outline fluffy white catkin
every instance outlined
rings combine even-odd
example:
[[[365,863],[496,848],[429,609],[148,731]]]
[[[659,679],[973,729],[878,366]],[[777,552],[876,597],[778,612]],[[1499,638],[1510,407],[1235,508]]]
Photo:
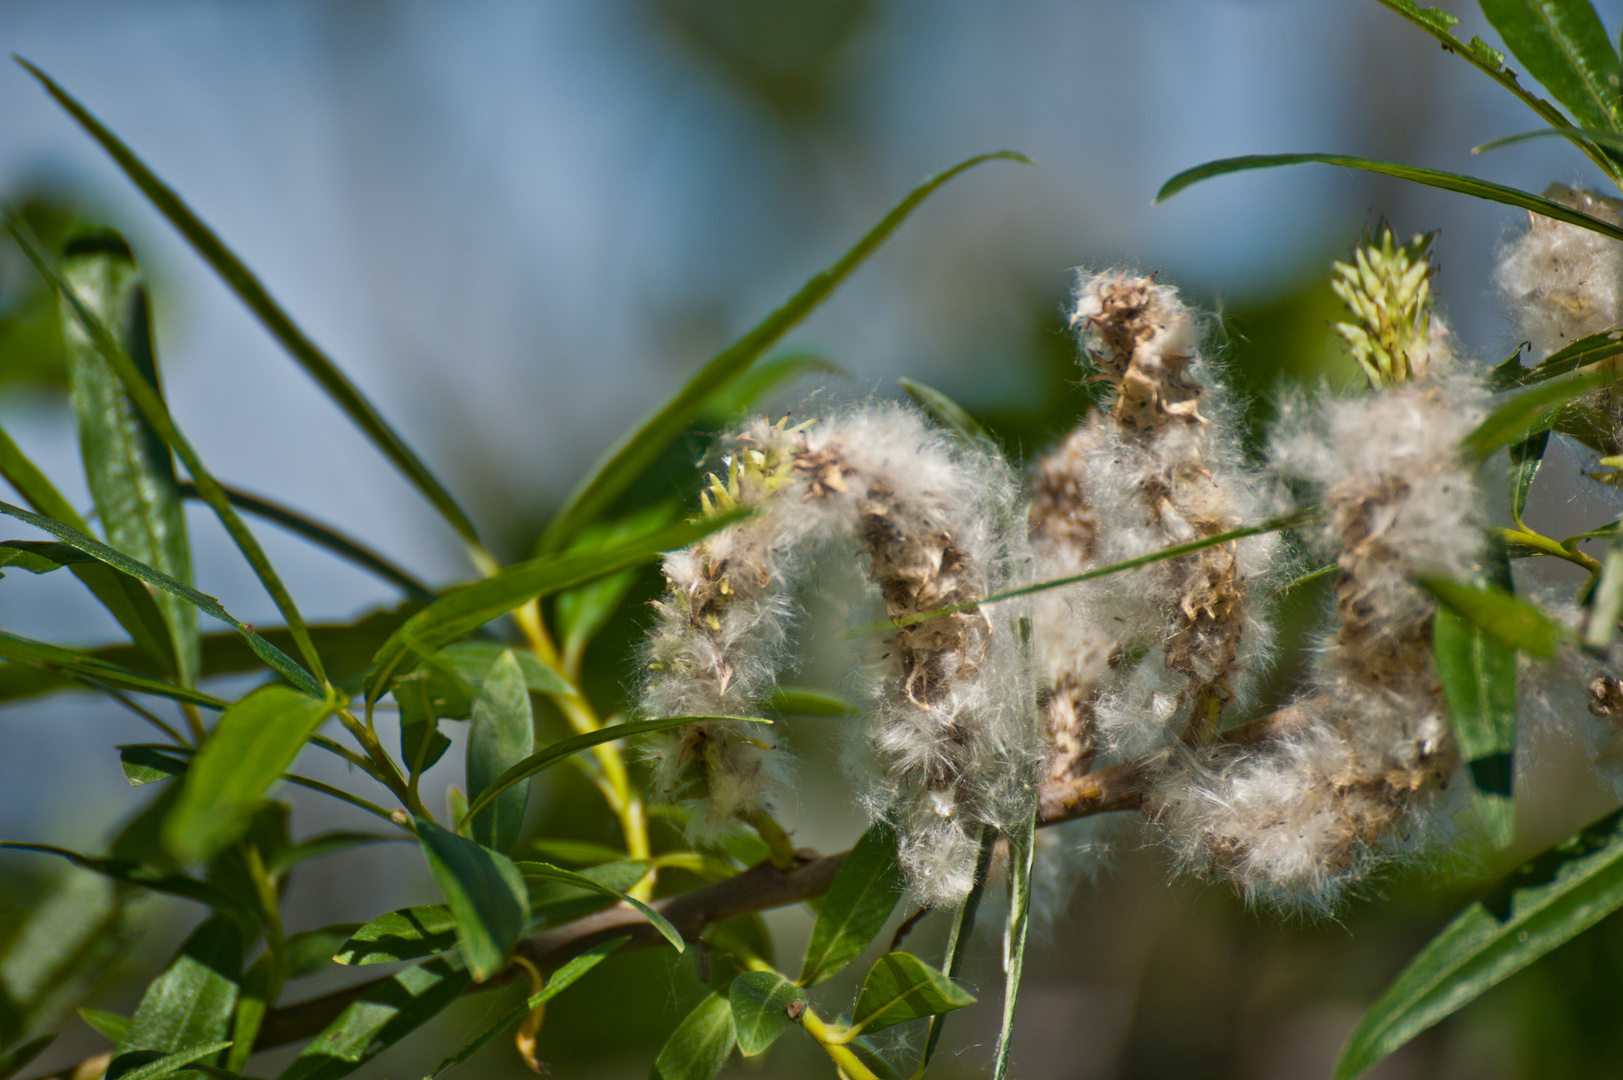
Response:
[[[794,589],[823,558],[861,556],[889,619],[957,605],[970,607],[889,632],[877,641],[867,733],[847,743],[863,774],[869,811],[897,826],[902,861],[914,894],[924,903],[951,903],[970,888],[981,825],[1008,827],[1032,808],[1038,741],[1010,606],[988,613],[972,605],[1011,584],[1025,562],[1013,481],[1001,459],[974,451],[926,423],[915,409],[868,404],[792,428],[758,421],[732,437],[725,452],[729,480],[712,488],[716,501],[759,507],[754,516],[666,559],[669,590],[648,645],[649,675],[639,708],[645,716],[753,712],[774,681],[795,612]],[[657,740],[651,752],[660,795],[688,801],[697,832],[712,832],[774,805],[787,775],[786,754],[745,723],[718,720],[680,728]]]
[[[1477,569],[1483,535],[1480,502],[1471,467],[1459,457],[1458,445],[1483,417],[1486,394],[1477,379],[1438,368],[1435,354],[1430,374],[1363,397],[1288,401],[1270,446],[1277,471],[1312,487],[1328,514],[1321,547],[1337,561],[1336,632],[1322,647],[1308,690],[1269,722],[1266,737],[1250,747],[1220,744],[1184,751],[1151,800],[1185,866],[1228,876],[1249,900],[1324,914],[1375,864],[1419,846],[1432,794],[1446,785],[1457,761],[1429,646],[1434,602],[1412,579],[1427,574],[1468,577]]]
[[[1623,325],[1623,245],[1598,233],[1530,212],[1528,228],[1502,250],[1495,275],[1518,333],[1531,343],[1533,360],[1539,360],[1580,338]],[[1544,193],[1546,197],[1616,226],[1623,217],[1623,202],[1583,190],[1552,183]]]

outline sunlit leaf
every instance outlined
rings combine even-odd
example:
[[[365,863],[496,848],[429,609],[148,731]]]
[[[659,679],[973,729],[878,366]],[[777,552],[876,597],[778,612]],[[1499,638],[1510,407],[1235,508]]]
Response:
[[[900,898],[905,886],[896,857],[896,837],[890,826],[882,822],[871,825],[848,854],[830,886],[809,939],[798,982],[804,987],[820,983],[844,968],[864,950],[883,927]]]
[[[915,402],[941,424],[951,430],[968,446],[987,454],[1000,454],[996,443],[980,424],[960,405],[941,391],[906,377],[897,381]]]
[[[852,1025],[867,1033],[900,1023],[961,1008],[974,1003],[976,999],[944,974],[911,954],[904,952],[890,952],[880,957],[867,973],[852,1015]]]
[[[460,997],[469,984],[469,974],[443,957],[407,968],[378,983],[367,987],[279,1076],[276,1080],[339,1080],[403,1038],[424,1025]]]
[[[237,920],[219,914],[205,921],[189,936],[172,962],[148,987],[107,1070],[107,1080],[115,1080],[134,1073],[151,1060],[149,1054],[168,1055],[206,1044],[220,1045],[227,1037],[239,990],[244,944]]]
[[[968,169],[990,160],[1030,161],[1023,156],[1009,151],[974,156],[932,177],[913,190],[840,258],[807,281],[794,296],[709,361],[668,401],[652,415],[622,436],[565,500],[540,539],[541,551],[556,551],[566,546],[581,528],[599,516],[687,427],[713,395],[745,371],[762,353],[807,315],[893,233],[918,205],[943,184]]]
[[[1404,164],[1337,154],[1294,153],[1267,155],[1249,155],[1212,161],[1179,173],[1167,181],[1157,194],[1156,201],[1160,202],[1203,180],[1242,171],[1309,163],[1318,163],[1364,170],[1524,209],[1595,232],[1615,240],[1623,240],[1623,228],[1541,196],[1472,177]]]
[[[450,831],[423,817],[415,820],[425,857],[456,921],[458,940],[464,960],[474,980],[481,982],[500,972],[530,920],[528,891],[518,868],[504,855]]]
[[[650,1080],[712,1080],[726,1063],[736,1043],[736,1036],[732,1011],[728,998],[720,993],[711,993],[684,1018],[660,1050],[650,1075]]]
[[[465,757],[468,797],[474,801],[507,770],[532,754],[534,747],[534,720],[524,674],[511,650],[502,653],[488,670],[473,705]],[[518,838],[529,796],[529,784],[514,784],[488,803],[484,810],[469,820],[473,840],[499,851],[509,851]]]
[[[276,954],[267,951],[251,964],[240,981],[238,1000],[231,1027],[232,1045],[223,1067],[228,1074],[240,1075],[254,1049],[254,1044],[266,1013],[280,991],[283,977]]]
[[[116,1045],[125,1039],[131,1024],[131,1018],[115,1013],[103,1010],[79,1007],[76,1011],[86,1024]]]
[[[26,909],[7,912],[7,939],[0,946],[0,970],[3,974],[4,1007],[0,1007],[0,1045],[9,1045],[38,1023],[57,1015],[62,1008],[81,999],[114,963],[124,956],[133,937],[127,916],[127,890],[108,876],[71,870],[58,875]]]
[[[786,715],[829,717],[844,717],[854,715],[860,711],[856,705],[839,695],[812,688],[779,684],[762,703],[770,711]]]
[[[1420,584],[1456,613],[1502,642],[1542,658],[1550,657],[1558,643],[1569,636],[1567,630],[1535,606],[1495,586],[1479,586],[1441,577],[1428,576],[1418,579]]]
[[[1481,0],[1482,11],[1526,70],[1570,110],[1581,126],[1620,130],[1619,95],[1620,59],[1589,0]]]
[[[447,905],[420,905],[381,915],[356,929],[334,954],[333,961],[343,965],[359,965],[415,959],[445,951],[456,944],[457,919]]]
[[[1542,383],[1511,398],[1493,411],[1461,444],[1462,453],[1481,461],[1499,447],[1511,444],[1549,426],[1553,412],[1577,398],[1619,378],[1617,371],[1602,370],[1570,375]]]
[[[1623,812],[1613,812],[1523,865],[1481,900],[1467,907],[1416,956],[1370,1009],[1348,1040],[1335,1069],[1335,1080],[1351,1080],[1426,1029],[1623,906]]]
[[[789,1011],[793,1006],[806,1007],[806,997],[804,990],[775,971],[753,971],[740,974],[730,983],[729,994],[738,1046],[742,1056],[751,1057],[763,1053],[793,1023]]]
[[[642,914],[666,940],[680,952],[685,949],[685,942],[681,933],[663,916],[643,902],[603,883],[592,875],[570,871],[543,862],[523,861],[516,864],[518,870],[524,877],[571,885],[609,895],[634,908]]]
[[[35,665],[123,689],[204,705],[216,709],[226,708],[227,703],[211,695],[138,673],[72,650],[0,631],[0,658]]]
[[[226,710],[189,766],[178,803],[164,826],[164,843],[183,864],[203,860],[236,839],[246,825],[247,815],[256,800],[289,768],[308,739],[337,706],[333,703],[314,699],[288,687],[273,685],[261,688]]]
[[[1514,380],[1497,388],[1507,389],[1515,385],[1532,385],[1618,356],[1623,353],[1623,329],[1614,329],[1600,332],[1577,340],[1553,353],[1532,368],[1520,368],[1519,353],[1511,359],[1519,361],[1513,373]]]
[[[110,1065],[106,1074],[107,1080],[161,1080],[183,1070],[204,1058],[210,1057],[231,1046],[230,1039],[212,1043],[189,1046],[175,1052],[161,1055],[156,1051],[133,1051],[129,1053],[127,1062],[131,1067],[115,1076]],[[197,1070],[207,1072],[208,1066],[197,1066]]]
[[[127,780],[133,787],[169,779],[183,775],[187,767],[187,761],[155,747],[143,745],[119,747],[121,766]]]

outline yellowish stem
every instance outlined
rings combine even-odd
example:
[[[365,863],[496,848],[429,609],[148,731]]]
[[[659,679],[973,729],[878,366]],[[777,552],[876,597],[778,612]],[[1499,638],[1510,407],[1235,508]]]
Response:
[[[748,818],[748,822],[757,832],[769,848],[771,863],[779,870],[791,870],[796,866],[797,862],[792,841],[789,835],[768,811],[758,810]]]
[[[1496,527],[1494,531],[1508,543],[1517,544],[1550,556],[1574,563],[1592,574],[1598,574],[1601,568],[1599,562],[1573,545],[1564,545],[1524,526],[1519,529]]]

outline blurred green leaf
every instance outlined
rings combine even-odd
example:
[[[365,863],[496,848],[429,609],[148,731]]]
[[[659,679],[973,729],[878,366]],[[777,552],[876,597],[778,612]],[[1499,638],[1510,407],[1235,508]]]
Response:
[[[960,977],[968,947],[997,846],[998,834],[994,828],[982,826],[974,883],[956,913],[944,951],[943,969],[949,978],[956,979]],[[918,1071],[922,1072],[932,1058],[941,1038],[945,1017],[939,1014],[931,1017]]]
[[[656,558],[662,552],[685,547],[705,536],[742,518],[742,513],[675,525],[636,540],[588,552],[576,552],[545,556],[509,567],[488,578],[441,597],[410,618],[378,649],[367,683],[367,702],[375,702],[388,689],[396,671],[413,657],[427,655],[533,599],[585,583]]]
[[[1569,636],[1567,630],[1535,606],[1497,587],[1473,585],[1441,577],[1427,576],[1418,579],[1418,583],[1453,611],[1501,642],[1542,658],[1550,657],[1558,643]]]
[[[806,995],[802,989],[775,971],[751,971],[739,975],[731,981],[729,996],[738,1046],[742,1056],[752,1057],[763,1053],[792,1023],[788,1010],[793,1005],[806,1006]]]
[[[281,849],[274,856],[267,859],[265,870],[274,877],[284,874],[306,861],[349,850],[356,847],[381,842],[401,842],[410,838],[402,833],[389,834],[348,831],[333,831],[316,835]]]
[[[149,985],[108,1068],[106,1080],[132,1075],[151,1060],[142,1053],[167,1055],[202,1045],[223,1046],[237,1000],[245,945],[236,919],[216,914],[193,931],[166,969]],[[195,1061],[208,1055],[199,1053],[187,1061]]]
[[[852,703],[839,695],[811,688],[780,684],[763,703],[767,709],[780,714],[789,715],[828,717],[845,717],[856,715],[860,710]]]
[[[974,156],[930,178],[913,190],[840,258],[807,281],[798,292],[748,332],[710,359],[663,407],[623,435],[567,497],[538,541],[539,552],[553,552],[565,547],[584,526],[597,518],[697,417],[708,400],[746,370],[770,346],[805,317],[895,231],[914,209],[939,187],[966,170],[989,160],[1011,160],[1031,164],[1025,156],[1006,151]]]
[[[170,449],[144,419],[66,299],[61,301],[62,334],[69,377],[69,397],[74,413],[86,480],[109,545],[185,584],[193,580],[189,541]],[[93,228],[70,236],[63,251],[62,275],[81,300],[117,336],[123,348],[154,391],[161,386],[151,334],[146,291],[127,242],[112,230]],[[173,645],[172,654],[181,684],[196,684],[199,661],[196,610],[167,592],[156,598]]]
[[[174,778],[183,775],[187,767],[187,761],[167,753],[162,749],[146,745],[119,746],[121,766],[127,780],[132,787]]]
[[[9,913],[8,939],[0,950],[0,1045],[9,1045],[38,1022],[54,1015],[65,1005],[78,1001],[126,951],[132,939],[126,914],[127,890],[106,876],[71,869],[55,878],[34,903],[19,911]]]
[[[368,987],[278,1076],[277,1080],[339,1080],[432,1019],[460,996],[469,984],[469,974],[442,957],[403,970],[388,979]]]
[[[504,654],[510,654],[517,665],[525,687],[536,693],[574,695],[574,689],[565,678],[531,653],[489,641],[459,641],[444,647],[422,661],[430,689],[449,706],[438,711],[441,718],[464,719],[471,715],[474,696],[489,676],[493,667]]]
[[[1618,379],[1618,372],[1601,370],[1568,376],[1548,382],[1514,396],[1495,409],[1461,444],[1462,453],[1469,458],[1484,460],[1498,447],[1511,444],[1552,425],[1556,410],[1593,390]]]
[[[58,670],[77,677],[121,688],[195,703],[218,709],[225,707],[227,703],[208,694],[149,677],[71,650],[0,631],[0,657],[10,660]]]
[[[761,398],[805,375],[813,373],[832,376],[849,377],[849,373],[839,365],[817,354],[806,352],[797,352],[761,358],[711,396],[698,413],[698,418],[719,425],[730,423],[736,417],[751,410]]]
[[[554,608],[566,664],[578,669],[587,644],[596,637],[622,603],[637,578],[638,570],[626,570],[558,594]],[[639,510],[611,524],[596,523],[581,530],[572,551],[583,551],[640,537],[670,524],[680,514],[681,504],[674,499]]]
[[[11,1050],[0,1054],[0,1080],[12,1077],[45,1050],[58,1036],[54,1033],[48,1033],[30,1040]]]
[[[278,958],[274,952],[268,951],[251,964],[240,981],[238,1001],[232,1024],[232,1046],[224,1063],[227,1074],[240,1075],[253,1051],[255,1042],[267,1010],[280,993],[283,977]]]
[[[624,858],[624,852],[606,845],[581,841],[543,838],[530,841],[529,846],[551,861],[572,862],[588,866],[617,861]]]
[[[453,498],[373,406],[320,349],[309,340],[250,271],[204,222],[111,131],[43,72],[25,60],[17,59],[106,151],[149,200],[193,246],[326,393],[470,544],[478,544],[475,528]]]
[[[975,998],[942,973],[911,954],[897,951],[885,954],[876,961],[865,978],[852,1015],[852,1026],[868,1033],[906,1021],[954,1010],[975,1003]]]
[[[1623,117],[1619,113],[1620,60],[1589,0],[1480,0],[1484,14],[1525,69],[1570,110],[1581,126],[1617,131],[1623,128]]]
[[[87,330],[103,359],[113,368],[143,418],[184,463],[198,489],[281,612],[305,660],[319,677],[324,675],[320,659],[309,640],[302,615],[262,548],[225,496],[224,492],[173,420],[164,401],[108,327],[91,311],[14,219],[9,224],[11,233],[39,271],[69,304],[81,325]]]
[[[284,976],[289,979],[302,978],[324,971],[335,963],[335,956],[364,925],[359,923],[340,923],[289,935],[285,945],[287,969]]]
[[[524,877],[571,885],[609,895],[634,908],[643,915],[679,953],[685,950],[685,942],[681,933],[663,916],[643,902],[620,890],[604,884],[592,875],[570,871],[543,862],[525,861],[516,864],[518,870]]]
[[[156,1051],[132,1051],[127,1058],[128,1070],[115,1075],[111,1065],[106,1074],[107,1080],[161,1080],[185,1069],[201,1058],[209,1057],[231,1046],[229,1039],[217,1042],[190,1046],[169,1054],[161,1054]],[[197,1070],[207,1072],[208,1066],[199,1066]]]
[[[504,855],[450,831],[423,817],[416,820],[423,851],[431,870],[456,920],[459,946],[473,980],[483,982],[501,971],[529,922],[529,896],[519,869]]]
[[[445,951],[456,944],[456,917],[447,905],[423,905],[402,909],[379,916],[356,929],[333,955],[334,962],[343,965],[360,965],[414,959]]]
[[[857,957],[879,932],[898,902],[905,886],[896,858],[896,838],[890,826],[882,822],[870,826],[845,858],[828,891],[810,937],[798,982],[803,986],[815,985],[834,975]]]
[[[1355,168],[1520,208],[1619,240],[1623,240],[1623,228],[1537,195],[1472,177],[1404,164],[1335,154],[1297,153],[1268,155],[1249,155],[1212,161],[1179,173],[1164,183],[1154,200],[1159,203],[1203,180],[1242,171],[1307,163],[1318,163]]]
[[[62,497],[55,487],[21,450],[6,432],[0,429],[0,474],[37,513],[63,522],[78,531],[88,533],[88,525],[71,504]]]
[[[527,1014],[560,994],[598,964],[629,941],[630,937],[618,937],[599,944],[568,961],[549,976],[542,990],[528,997],[523,1003],[502,1016],[440,1063],[425,1080],[432,1080],[447,1070],[466,1061],[496,1037]]]
[[[129,575],[183,599],[205,613],[237,629],[254,653],[298,687],[313,695],[322,696],[323,690],[310,673],[224,609],[217,600],[107,546],[94,538],[53,520],[0,500],[0,512],[48,532],[64,543]]]
[[[513,651],[507,649],[491,665],[474,702],[465,757],[468,797],[474,801],[509,768],[528,757],[534,750],[534,721],[525,677]],[[528,783],[510,786],[470,820],[472,839],[504,853],[517,841],[529,796]]]
[[[469,813],[476,814],[508,788],[544,770],[574,754],[597,745],[693,723],[723,719],[765,724],[771,721],[759,717],[737,716],[722,717],[708,716],[683,716],[614,724],[553,743],[513,766],[489,784],[479,796],[470,803]],[[458,828],[466,820],[465,816],[459,819]]]
[[[981,452],[1001,456],[1001,452],[996,443],[986,431],[966,410],[950,397],[930,386],[905,377],[897,380],[912,399],[939,423],[955,433],[966,445]]]
[[[79,1007],[76,1011],[86,1024],[116,1045],[126,1038],[132,1022],[131,1018],[115,1013],[103,1010]]]
[[[1591,927],[1623,905],[1623,809],[1610,814],[1524,864],[1487,895],[1461,912],[1415,957],[1364,1017],[1344,1047],[1334,1073],[1336,1080],[1351,1080],[1428,1028],[1547,953]]]
[[[336,710],[336,703],[313,699],[285,686],[271,685],[255,691],[225,711],[188,768],[180,799],[164,826],[164,845],[184,864],[202,860],[234,841],[246,824],[247,814],[254,802],[288,769],[317,727]]]
[[[650,1080],[712,1080],[726,1063],[736,1042],[733,1014],[728,998],[719,993],[712,993],[703,1000],[678,1025],[659,1052],[650,1075]]]
[[[0,849],[22,850],[54,855],[66,859],[75,865],[116,880],[165,894],[180,896],[216,908],[232,910],[235,906],[229,898],[205,883],[189,876],[128,859],[90,857],[57,846],[20,842],[0,841]]]

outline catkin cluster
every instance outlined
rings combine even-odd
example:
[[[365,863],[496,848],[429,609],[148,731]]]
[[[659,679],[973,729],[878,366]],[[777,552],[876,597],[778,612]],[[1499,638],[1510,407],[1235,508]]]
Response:
[[[751,506],[754,515],[665,560],[668,589],[647,647],[648,673],[639,708],[644,715],[753,715],[775,683],[796,614],[795,590],[824,559],[860,556],[887,619],[901,620],[943,608],[960,608],[881,634],[873,660],[866,733],[849,744],[871,813],[896,825],[902,861],[915,895],[925,903],[953,902],[969,890],[982,826],[1008,828],[1033,809],[1038,740],[1015,623],[1016,609],[981,610],[979,600],[1010,585],[1025,566],[1014,483],[1002,461],[929,426],[914,409],[872,404],[792,427],[757,420],[728,438],[722,455],[726,479],[714,479],[706,507]],[[767,811],[783,799],[789,759],[774,728],[720,719],[673,729],[650,749],[660,795],[687,803],[696,833],[705,834]]]

